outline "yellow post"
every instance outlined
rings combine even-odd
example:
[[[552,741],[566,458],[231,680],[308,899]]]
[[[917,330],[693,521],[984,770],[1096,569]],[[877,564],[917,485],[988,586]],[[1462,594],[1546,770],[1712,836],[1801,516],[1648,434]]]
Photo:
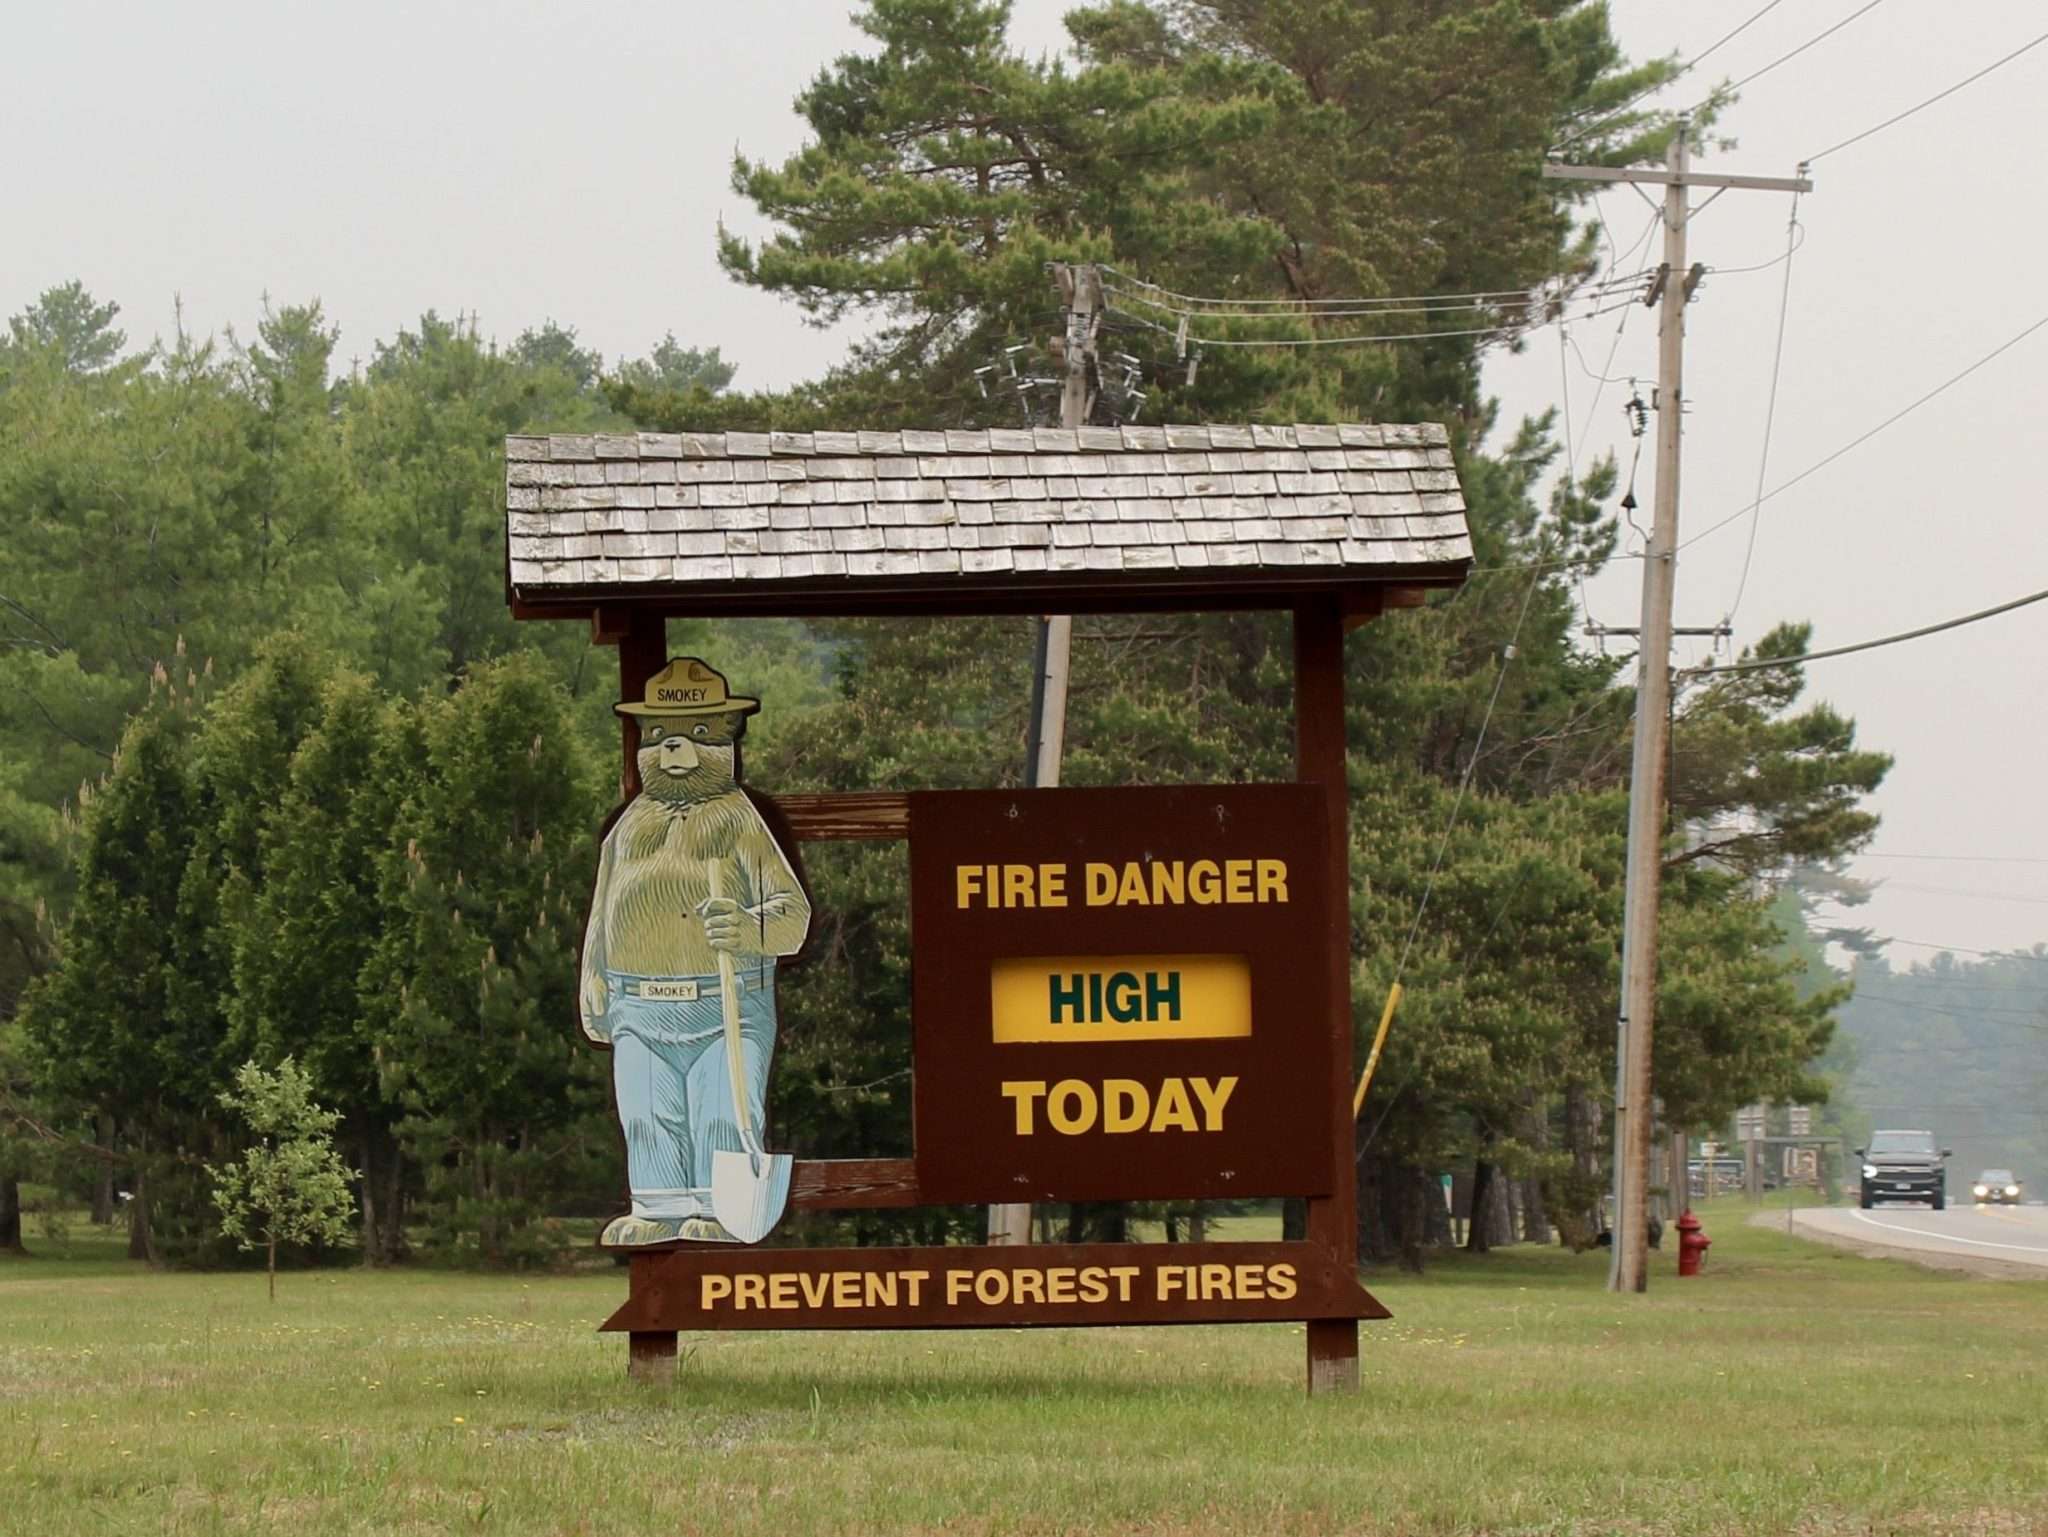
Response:
[[[1373,1044],[1354,1095],[1353,1112],[1355,1121],[1360,1113],[1402,992],[1401,984],[1397,980],[1391,986]]]

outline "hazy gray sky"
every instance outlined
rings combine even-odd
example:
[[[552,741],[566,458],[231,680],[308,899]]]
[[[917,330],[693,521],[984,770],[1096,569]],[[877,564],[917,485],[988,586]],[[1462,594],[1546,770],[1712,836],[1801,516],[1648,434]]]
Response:
[[[2048,44],[1934,107],[1813,165],[1814,192],[1803,198],[1766,488],[1791,478],[2048,314],[2048,299],[2016,271],[2045,223],[2033,186]],[[2048,522],[2030,472],[2041,446],[2039,378],[2048,353],[2046,328],[1855,451],[1762,506],[1749,582],[1734,617],[1738,647],[1782,620],[1811,619],[1817,648],[1904,630],[2048,587]],[[1861,742],[1895,752],[1898,762],[1876,802],[1885,826],[1855,873],[1886,884],[1862,914],[1884,934],[1988,949],[2048,940],[2048,798],[2040,792],[2048,756],[2048,603],[1943,636],[1811,666],[1809,691],[1856,718]],[[2044,10],[2028,0],[1977,0],[1963,9],[1894,0],[1747,86],[1722,126],[1740,142],[1704,168],[1789,177],[1802,160],[1940,91],[2041,33]],[[1784,268],[1709,276],[1689,311],[1681,539],[1747,507],[1755,492]],[[1727,270],[1768,262],[1785,252],[1789,197],[1733,190],[1696,218],[1690,258]],[[1758,70],[1858,8],[1849,0],[1781,5],[1666,93],[1675,104],[1696,100],[1706,83]],[[1701,52],[1759,6],[1623,3],[1614,7],[1621,39],[1635,55]],[[1680,554],[1677,622],[1710,625],[1728,613],[1741,578],[1749,521],[1739,519]],[[1549,330],[1488,372],[1510,414],[1544,409],[1562,397],[1558,335]],[[1593,370],[1654,378],[1657,344],[1651,311],[1631,310],[1612,369],[1603,368],[1619,313],[1573,330]],[[1575,428],[1590,455],[1628,443],[1620,407],[1629,387],[1600,388],[1572,358],[1567,374]],[[1593,615],[1610,625],[1636,622],[1641,563],[1624,562],[1588,586]],[[1625,248],[1647,227],[1650,211],[1625,187],[1603,197],[1608,221]],[[1654,452],[1646,443],[1639,497],[1649,508]],[[1933,951],[1898,945],[1893,965],[1926,959]],[[1701,659],[1704,645],[1680,642],[1681,661]]]
[[[805,327],[790,307],[725,282],[713,258],[716,224],[758,228],[728,185],[731,152],[780,157],[802,142],[790,101],[829,56],[860,44],[843,0],[778,0],[734,6],[391,3],[320,6],[234,0],[148,5],[68,2],[9,7],[0,313],[73,276],[120,304],[133,341],[169,331],[177,295],[194,330],[250,326],[266,290],[278,302],[322,298],[350,356],[431,308],[473,312],[502,339],[553,316],[611,357],[644,351],[664,332],[725,350],[757,388],[812,375],[838,356],[840,340]],[[2044,224],[2033,186],[2047,45],[1918,117],[1820,162],[1802,220],[1767,486],[1790,478],[2042,316],[2027,252]],[[1811,618],[1819,647],[1912,627],[2048,585],[2048,535],[2032,481],[2046,329],[1851,455],[1764,505],[1736,633],[1740,645],[1782,619]],[[1886,934],[1987,949],[2048,939],[2047,605],[1954,634],[1812,668],[1813,693],[1857,717],[1863,741],[1897,753],[1876,854],[1856,869],[1888,883],[1864,914]],[[1715,165],[1770,176],[1966,76],[2040,31],[2038,0],[1976,0],[1965,10],[1897,0],[1755,81],[1722,126],[1741,141]],[[1710,277],[1691,310],[1683,530],[1691,533],[1745,507],[1755,488],[1782,269]],[[1856,9],[1857,0],[1782,4],[1666,95],[1675,103],[1760,68]],[[1741,191],[1724,196],[1694,224],[1692,257],[1724,270],[1771,261],[1785,250],[1787,198]],[[1757,7],[1619,1],[1616,27],[1634,55],[1700,51]],[[1683,553],[1678,580],[1680,623],[1708,625],[1730,611],[1748,532],[1740,520]],[[1488,372],[1511,418],[1560,401],[1558,334],[1548,330]],[[1599,388],[1573,358],[1566,373],[1582,461],[1625,441],[1622,385]],[[1640,567],[1629,561],[1588,586],[1591,611],[1608,624],[1634,623]],[[1621,336],[1610,375],[1654,374],[1654,325],[1636,309]],[[1061,4],[1020,0],[1013,33],[1032,52],[1059,46]],[[1648,208],[1623,188],[1604,197],[1609,222],[1625,247],[1647,228]],[[1603,369],[1619,313],[1573,329],[1592,369]],[[1647,447],[1638,496],[1652,493]],[[1895,965],[1932,953],[1901,946]]]

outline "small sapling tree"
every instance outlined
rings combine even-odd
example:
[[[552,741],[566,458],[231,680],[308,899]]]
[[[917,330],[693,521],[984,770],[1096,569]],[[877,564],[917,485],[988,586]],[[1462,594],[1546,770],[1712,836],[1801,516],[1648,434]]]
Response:
[[[221,1103],[240,1117],[257,1140],[238,1161],[220,1167],[208,1166],[223,1233],[245,1250],[266,1250],[269,1294],[274,1302],[277,1248],[280,1242],[343,1244],[353,1243],[354,1202],[348,1186],[353,1176],[334,1148],[331,1135],[341,1116],[313,1102],[311,1075],[287,1055],[273,1071],[248,1060],[236,1072],[236,1088],[220,1095]]]

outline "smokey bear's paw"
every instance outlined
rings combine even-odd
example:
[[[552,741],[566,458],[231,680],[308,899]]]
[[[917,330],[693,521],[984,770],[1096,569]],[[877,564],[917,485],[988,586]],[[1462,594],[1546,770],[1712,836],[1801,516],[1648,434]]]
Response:
[[[613,1219],[605,1228],[599,1240],[600,1246],[610,1248],[634,1247],[673,1242],[685,1236],[682,1230],[691,1224],[689,1219],[667,1218],[651,1218],[627,1215]]]
[[[709,1218],[684,1219],[680,1224],[681,1231],[678,1236],[685,1240],[731,1243],[739,1243],[739,1239],[716,1220]]]

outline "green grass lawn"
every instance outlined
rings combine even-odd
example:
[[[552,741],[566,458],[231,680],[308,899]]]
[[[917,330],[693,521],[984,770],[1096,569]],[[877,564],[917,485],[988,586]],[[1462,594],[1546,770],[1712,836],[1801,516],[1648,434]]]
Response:
[[[0,1263],[0,1530],[9,1533],[209,1532],[786,1533],[957,1529],[972,1532],[1761,1533],[2048,1531],[2048,1283],[1977,1280],[1843,1255],[1752,1227],[1736,1202],[1707,1215],[1714,1246],[1705,1278],[1679,1284],[1664,1253],[1645,1299],[1603,1293],[1604,1255],[1522,1250],[1440,1265],[1428,1278],[1369,1277],[1397,1318],[1365,1329],[1363,1394],[1342,1400],[1304,1398],[1301,1334],[1291,1327],[687,1337],[674,1389],[635,1388],[624,1381],[624,1340],[592,1332],[625,1291],[622,1271],[525,1280],[430,1271],[291,1273],[268,1306],[261,1275],[146,1274],[79,1225],[66,1254]]]

